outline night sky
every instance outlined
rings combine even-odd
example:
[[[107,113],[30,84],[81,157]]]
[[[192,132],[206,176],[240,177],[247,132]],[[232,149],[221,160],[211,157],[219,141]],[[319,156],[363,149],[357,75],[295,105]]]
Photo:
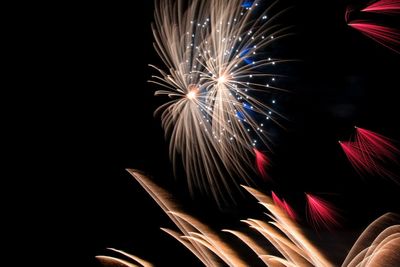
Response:
[[[129,168],[139,169],[152,176],[157,183],[172,192],[188,211],[219,229],[240,227],[239,219],[262,216],[262,211],[251,197],[241,197],[238,205],[221,211],[204,196],[190,197],[183,177],[174,178],[168,155],[168,144],[158,118],[153,116],[154,110],[168,99],[153,96],[158,88],[146,82],[154,72],[147,64],[153,64],[163,67],[152,46],[153,40],[150,25],[153,18],[153,0],[142,0],[124,3],[98,2],[72,12],[62,29],[66,37],[60,40],[66,48],[63,53],[66,62],[60,88],[54,87],[54,108],[60,111],[54,130],[57,137],[52,150],[57,152],[49,164],[54,166],[54,195],[63,196],[65,209],[59,231],[73,230],[76,234],[68,236],[75,243],[64,252],[81,266],[98,266],[94,257],[99,254],[105,254],[107,247],[119,248],[162,266],[168,266],[176,260],[195,266],[200,264],[183,246],[158,229],[161,227],[175,227],[151,198],[124,169]],[[287,76],[281,84],[292,92],[279,96],[279,109],[288,119],[281,122],[287,129],[277,129],[274,136],[275,145],[270,174],[274,183],[262,184],[260,189],[268,192],[272,189],[285,197],[302,214],[305,205],[304,192],[319,193],[337,206],[343,217],[342,226],[334,231],[353,242],[357,234],[374,219],[388,211],[399,211],[400,187],[380,177],[359,177],[346,159],[337,141],[350,139],[354,124],[400,141],[398,93],[399,55],[385,48],[347,26],[344,20],[344,11],[349,2],[340,0],[319,1],[313,0],[305,1],[281,0],[281,6],[293,6],[282,21],[286,25],[293,25],[294,35],[273,46],[274,51],[282,58],[297,59],[277,69]],[[377,14],[376,20],[386,20]],[[353,2],[356,7],[361,3]]]

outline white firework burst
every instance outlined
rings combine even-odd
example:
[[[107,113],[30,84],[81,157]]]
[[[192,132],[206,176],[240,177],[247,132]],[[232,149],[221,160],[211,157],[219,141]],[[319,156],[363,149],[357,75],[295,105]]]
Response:
[[[262,93],[280,89],[265,82],[275,79],[276,75],[265,72],[265,68],[285,61],[269,57],[263,58],[262,53],[273,42],[287,35],[287,28],[281,28],[273,23],[284,10],[268,18],[268,12],[274,4],[265,10],[255,10],[260,4],[256,1],[245,8],[242,0],[193,0],[188,2],[180,0],[165,0],[156,2],[153,30],[156,50],[168,69],[164,71],[154,66],[160,73],[150,81],[165,88],[156,92],[156,95],[168,95],[172,100],[158,108],[156,113],[161,113],[162,124],[170,141],[170,156],[175,168],[181,158],[191,193],[196,187],[212,195],[218,203],[229,201],[226,197],[230,193],[232,186],[237,185],[236,178],[241,177],[247,185],[253,182],[249,178],[258,168],[262,175],[266,163],[265,156],[255,164],[255,157],[262,155],[256,148],[268,148],[269,140],[263,119],[277,122],[276,118],[281,117],[271,106],[276,102],[271,100],[270,105],[259,99]]]

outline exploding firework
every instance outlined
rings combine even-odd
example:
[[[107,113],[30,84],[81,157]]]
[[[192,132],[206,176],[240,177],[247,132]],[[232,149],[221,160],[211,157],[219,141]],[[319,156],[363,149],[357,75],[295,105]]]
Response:
[[[356,134],[355,141],[360,149],[362,151],[368,154],[385,161],[386,160],[396,161],[397,157],[400,153],[400,151],[394,144],[392,140],[384,136],[369,130],[363,129],[355,126],[356,130]]]
[[[269,161],[267,157],[261,152],[256,149],[254,149],[255,156],[256,160],[256,165],[258,172],[262,178],[267,179],[268,177],[267,171],[266,170],[269,165]]]
[[[398,215],[393,213],[387,213],[377,219],[366,228],[359,237],[351,249],[344,261],[342,267],[364,266],[368,267],[391,266],[399,266],[400,262],[400,237],[399,239],[400,231],[400,219]]]
[[[392,140],[377,133],[357,127],[355,127],[356,133],[353,141],[339,142],[348,159],[357,172],[361,175],[368,174],[381,176],[390,178],[396,182],[397,176],[391,169],[391,163],[397,165],[400,151],[394,144]]]
[[[268,150],[270,139],[265,125],[270,121],[278,123],[277,119],[282,116],[274,110],[275,99],[269,98],[262,93],[280,89],[273,85],[277,76],[267,73],[267,69],[283,61],[263,53],[270,44],[287,35],[288,28],[280,28],[273,24],[283,11],[279,12],[272,16],[269,14],[273,4],[266,10],[257,10],[260,6],[257,1],[245,2],[238,0],[191,0],[187,6],[183,0],[164,0],[157,3],[155,10],[155,21],[153,28],[156,50],[168,69],[167,71],[152,66],[159,71],[159,76],[153,76],[152,82],[166,89],[156,91],[156,95],[167,95],[173,99],[156,110],[156,114],[161,114],[162,124],[170,143],[170,156],[176,170],[179,161],[181,160],[187,178],[190,191],[199,188],[212,195],[217,203],[229,201],[224,195],[229,195],[233,185],[237,186],[236,177],[240,177],[247,184],[253,183],[248,178],[251,173],[258,171],[261,176],[266,177],[265,167],[268,161],[266,156],[259,150]]]
[[[397,53],[400,53],[400,32],[398,27],[391,27],[377,24],[377,23],[365,20],[358,19],[350,21],[350,16],[354,9],[348,6],[345,11],[345,20],[348,25],[354,29],[359,31],[364,35],[370,38],[376,42]],[[387,14],[393,14],[400,13],[400,0],[381,0],[367,6],[367,7],[360,11],[367,12],[371,12]]]
[[[161,229],[183,245],[192,253],[206,266],[251,266],[257,263],[269,266],[285,266],[289,267],[300,266],[306,266],[327,267],[334,266],[314,244],[307,237],[296,223],[288,217],[286,212],[282,208],[275,204],[273,199],[262,193],[250,187],[243,187],[269,211],[269,222],[257,219],[248,219],[242,221],[257,233],[273,247],[260,245],[260,242],[248,233],[234,230],[224,230],[219,234],[197,219],[183,212],[173,199],[172,195],[157,185],[139,171],[129,170],[132,175],[157,203],[175,224],[179,230]],[[365,266],[398,266],[400,262],[400,235],[399,216],[389,213],[379,218],[364,230],[348,254],[343,263],[342,267]],[[127,260],[117,257],[103,256],[96,257],[105,264],[121,264],[127,266],[141,266],[148,267],[153,266],[146,261],[122,251],[112,249],[113,251],[123,255]],[[222,233],[228,233],[237,238],[254,253],[252,262],[246,262],[230,242],[225,242],[226,238]],[[315,200],[315,196],[307,195]],[[134,260],[135,264],[129,262]],[[279,204],[284,205],[284,201]]]
[[[347,24],[351,27],[359,31],[366,36],[395,52],[400,53],[400,33],[398,29],[380,25],[373,23],[361,20],[356,20]]]
[[[306,194],[307,208],[307,212],[308,218],[313,225],[317,228],[325,227],[329,229],[333,226],[339,225],[338,218],[338,213],[335,209],[332,204],[321,198],[311,194]]]
[[[398,0],[379,0],[369,5],[365,8],[360,11],[367,12],[383,13],[388,14],[396,14],[400,13],[400,1]]]

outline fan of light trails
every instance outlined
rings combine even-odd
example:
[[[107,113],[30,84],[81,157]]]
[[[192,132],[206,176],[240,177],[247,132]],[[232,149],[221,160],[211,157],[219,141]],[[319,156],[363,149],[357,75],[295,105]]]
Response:
[[[362,152],[359,148],[355,143],[356,142],[348,141],[339,141],[339,143],[345,154],[347,158],[355,170],[361,175],[362,175],[366,172],[373,172],[373,169],[371,169],[371,164],[364,159]]]
[[[377,133],[357,127],[355,127],[356,131],[354,139],[346,142],[339,142],[348,159],[357,172],[361,175],[368,174],[381,176],[391,178],[395,183],[398,177],[394,172],[390,170],[390,162],[393,165],[397,165],[400,151],[394,144],[392,140]]]
[[[400,151],[394,144],[392,140],[384,136],[369,130],[363,129],[355,126],[356,130],[356,134],[355,141],[361,150],[369,155],[373,155],[378,158],[382,160],[387,160],[396,161],[399,154],[400,156]]]
[[[283,209],[275,205],[272,199],[264,194],[250,187],[244,187],[247,191],[261,203],[270,213],[269,217],[270,222],[254,219],[243,220],[243,222],[253,229],[262,237],[277,249],[280,253],[276,255],[261,246],[249,234],[237,231],[229,230],[222,230],[234,235],[253,251],[258,257],[253,259],[268,266],[333,266],[325,257],[306,237],[299,228]],[[193,253],[206,266],[222,266],[221,262],[230,266],[247,266],[251,265],[242,259],[229,242],[223,241],[230,236],[224,238],[210,228],[195,218],[183,212],[175,202],[170,194],[152,182],[149,178],[137,171],[133,170],[128,170],[131,174],[152,197],[163,210],[168,215],[178,228],[179,232],[168,229],[161,229],[176,239]]]
[[[269,161],[267,157],[263,153],[256,149],[254,149],[255,156],[256,160],[256,165],[258,172],[262,178],[266,179],[268,178],[267,169],[268,165],[269,167]]]
[[[307,214],[309,219],[311,223],[314,227],[319,228],[326,227],[324,228],[330,229],[331,226],[335,226],[339,225],[338,218],[338,214],[333,205],[319,197],[310,194],[306,194],[307,208]]]
[[[261,93],[279,89],[274,84],[278,76],[265,73],[267,67],[272,67],[283,61],[265,55],[266,48],[273,42],[287,35],[287,28],[274,27],[274,22],[283,11],[270,17],[270,9],[259,10],[259,2],[253,1],[244,6],[242,0],[191,0],[187,6],[183,0],[163,0],[156,5],[153,29],[156,50],[167,67],[167,71],[154,67],[159,71],[159,75],[153,77],[152,82],[166,89],[156,91],[156,95],[167,95],[173,99],[159,108],[156,112],[161,114],[162,124],[170,141],[170,155],[175,171],[180,159],[184,168],[190,190],[198,188],[212,195],[218,203],[228,201],[225,195],[229,195],[232,186],[237,185],[234,177],[241,177],[246,184],[251,184],[249,171],[260,172],[261,176],[266,176],[264,160],[257,159],[258,166],[254,166],[254,158],[258,157],[255,148],[268,149],[269,140],[267,125],[269,121],[277,122],[280,115],[272,108],[276,101],[271,98],[266,102],[260,99],[269,99]]]
[[[385,26],[379,25],[369,22],[361,20],[356,20],[347,24],[351,27],[359,31],[366,36],[397,53],[400,53],[400,33],[398,29]]]
[[[369,12],[381,13],[390,14],[396,14],[400,13],[400,1],[398,0],[379,0],[369,5],[365,8],[360,11]]]
[[[359,237],[348,254],[341,267],[349,267],[364,266],[369,267],[392,266],[400,266],[400,219],[398,215],[393,213],[387,213],[377,219],[366,228]]]
[[[324,255],[306,236],[298,225],[288,217],[285,211],[275,204],[269,196],[249,187],[243,187],[269,211],[269,221],[254,219],[242,220],[264,240],[269,242],[273,247],[261,245],[259,238],[255,239],[253,235],[235,230],[223,230],[221,234],[215,231],[197,219],[185,213],[176,203],[170,194],[141,173],[135,170],[128,170],[132,175],[157,203],[175,224],[178,230],[174,230],[162,228],[162,230],[181,243],[206,266],[253,266],[257,264],[264,264],[268,266],[304,267],[308,266],[329,267],[333,265]],[[347,267],[364,266],[368,267],[383,266],[400,266],[400,235],[399,216],[388,213],[373,222],[361,235],[348,254],[342,266]],[[127,260],[106,256],[99,256],[98,259],[105,263],[117,263],[129,266],[152,266],[148,262],[119,250],[113,250],[127,258]],[[251,249],[252,254],[247,257],[251,262],[245,261],[240,255],[239,251],[243,252],[242,248],[234,248],[231,242],[227,241],[232,235],[237,238],[245,245]],[[178,260],[175,265],[183,265]],[[128,262],[134,261],[135,265]],[[152,254],[158,254],[155,250]]]
[[[397,53],[400,53],[400,32],[398,27],[393,27],[381,25],[365,20],[350,20],[350,15],[354,9],[350,7],[347,7],[345,13],[345,20],[348,25],[349,26],[357,30],[367,37]],[[372,12],[389,14],[390,13],[399,13],[400,9],[400,0],[381,0],[372,4],[361,10],[365,12]]]

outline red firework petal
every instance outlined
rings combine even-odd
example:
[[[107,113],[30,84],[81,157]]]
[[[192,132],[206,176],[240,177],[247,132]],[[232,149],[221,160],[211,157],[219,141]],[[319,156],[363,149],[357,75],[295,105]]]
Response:
[[[277,206],[283,210],[285,210],[285,205],[283,201],[272,191],[272,197],[273,201]]]
[[[364,129],[356,127],[357,135],[356,140],[359,145],[365,147],[369,153],[374,155],[379,158],[384,160],[387,159],[394,161],[396,161],[397,155],[399,155],[400,151],[393,143],[390,139],[384,136],[374,132]]]
[[[392,28],[384,26],[378,25],[364,21],[354,21],[348,24],[348,25],[353,28],[359,31],[366,36],[397,53],[400,53],[400,35],[399,30]]]
[[[307,211],[308,217],[310,221],[315,228],[319,228],[324,227],[328,229],[332,226],[336,226],[339,225],[338,219],[338,214],[335,209],[333,205],[319,197],[306,193],[307,207]]]
[[[339,142],[344,152],[351,164],[360,175],[366,171],[370,172],[371,171],[370,166],[365,158],[365,157],[362,152],[357,145],[356,146],[354,142]]]
[[[283,201],[283,205],[284,203],[285,210],[291,219],[296,220],[297,217],[295,212],[294,211],[284,199]]]
[[[267,179],[268,177],[266,170],[269,164],[269,160],[268,159],[263,153],[256,149],[253,149],[256,159],[256,165],[258,172],[262,178]]]
[[[365,8],[360,11],[369,12],[384,13],[388,14],[392,13],[393,14],[400,13],[400,1],[398,0],[380,0],[376,2],[369,5]]]

